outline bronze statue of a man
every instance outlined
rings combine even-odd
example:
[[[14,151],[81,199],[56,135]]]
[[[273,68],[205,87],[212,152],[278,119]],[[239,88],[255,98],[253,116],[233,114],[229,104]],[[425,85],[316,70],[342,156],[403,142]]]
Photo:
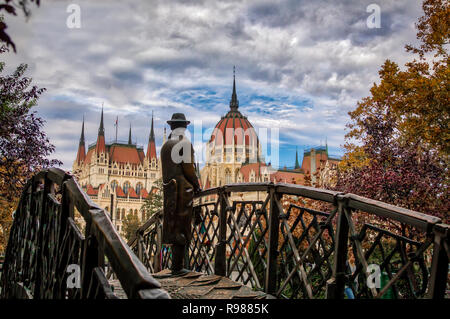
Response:
[[[161,156],[163,187],[164,201],[164,214],[162,243],[172,245],[172,274],[179,274],[187,271],[184,267],[184,262],[185,252],[191,239],[191,225],[193,214],[193,205],[194,193],[201,191],[195,167],[194,152],[191,142],[184,134],[187,126],[190,122],[186,120],[185,115],[181,113],[174,113],[171,120],[167,121],[172,131],[167,140],[161,148]]]

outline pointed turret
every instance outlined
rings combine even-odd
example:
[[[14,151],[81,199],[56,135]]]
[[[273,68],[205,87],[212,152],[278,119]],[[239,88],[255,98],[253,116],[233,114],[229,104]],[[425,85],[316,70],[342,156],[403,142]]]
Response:
[[[230,109],[233,111],[237,111],[237,110],[239,106],[239,102],[237,98],[236,90],[235,77],[235,67],[233,67],[233,89],[232,96],[230,102]]]
[[[156,150],[155,139],[154,129],[153,112],[152,113],[151,130],[150,132],[148,145],[146,157],[150,160],[154,158],[156,159],[157,158],[156,154]]]
[[[129,135],[128,140],[128,144],[131,145],[132,144],[131,131],[131,124],[130,122]]]
[[[100,126],[98,132],[98,134],[96,146],[96,151],[98,154],[104,152],[102,153],[106,152],[105,141],[104,127],[103,114],[103,107],[102,105],[101,117]]]
[[[296,146],[296,156],[295,165],[295,169],[300,169],[300,167],[298,157],[298,151]]]
[[[76,162],[79,166],[85,159],[86,154],[85,151],[85,146],[84,127],[84,117],[83,115],[82,129],[79,144],[78,152],[77,153]]]
[[[166,127],[164,127],[163,140],[163,145],[165,143],[167,139],[166,134]]]

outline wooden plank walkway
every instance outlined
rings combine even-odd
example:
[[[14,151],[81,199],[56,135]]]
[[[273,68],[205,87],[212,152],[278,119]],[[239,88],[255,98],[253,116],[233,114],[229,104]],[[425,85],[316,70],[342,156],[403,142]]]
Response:
[[[274,299],[274,297],[261,291],[256,291],[251,288],[222,276],[212,275],[207,275],[197,272],[192,272],[182,275],[172,276],[170,270],[166,269],[151,275],[161,283],[162,288],[168,292],[172,299]],[[121,299],[127,299],[126,295],[120,285],[119,280],[111,280],[110,283],[114,288],[114,293]]]

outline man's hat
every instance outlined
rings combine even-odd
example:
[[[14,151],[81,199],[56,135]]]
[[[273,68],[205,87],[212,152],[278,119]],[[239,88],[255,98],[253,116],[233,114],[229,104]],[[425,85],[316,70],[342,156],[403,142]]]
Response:
[[[174,113],[172,116],[171,120],[170,120],[166,122],[170,125],[176,123],[185,123],[187,126],[190,122],[191,121],[187,121],[185,115],[182,113]]]

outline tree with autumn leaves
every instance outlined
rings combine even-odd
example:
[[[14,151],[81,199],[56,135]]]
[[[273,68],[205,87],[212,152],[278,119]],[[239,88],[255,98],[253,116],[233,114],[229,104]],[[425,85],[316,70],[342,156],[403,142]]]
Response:
[[[448,50],[449,38],[450,2],[445,0],[424,0],[423,5],[424,14],[417,23],[419,46],[406,45],[406,50],[414,55],[413,60],[401,68],[394,61],[386,60],[379,72],[380,83],[374,84],[370,90],[371,95],[359,102],[355,110],[349,112],[351,121],[347,126],[349,130],[346,136],[346,153],[339,167],[339,176],[335,189],[356,194],[439,217],[449,222],[450,197],[448,192],[449,178],[448,170],[450,145],[449,84],[450,75]]]
[[[18,203],[24,185],[31,176],[41,169],[61,164],[58,160],[47,158],[55,149],[42,129],[44,122],[33,110],[40,96],[45,90],[32,84],[32,79],[26,76],[27,64],[20,64],[12,75],[2,75],[5,63],[0,61],[0,253],[5,249],[12,221],[12,214]],[[0,55],[9,50],[4,46],[0,46]]]

